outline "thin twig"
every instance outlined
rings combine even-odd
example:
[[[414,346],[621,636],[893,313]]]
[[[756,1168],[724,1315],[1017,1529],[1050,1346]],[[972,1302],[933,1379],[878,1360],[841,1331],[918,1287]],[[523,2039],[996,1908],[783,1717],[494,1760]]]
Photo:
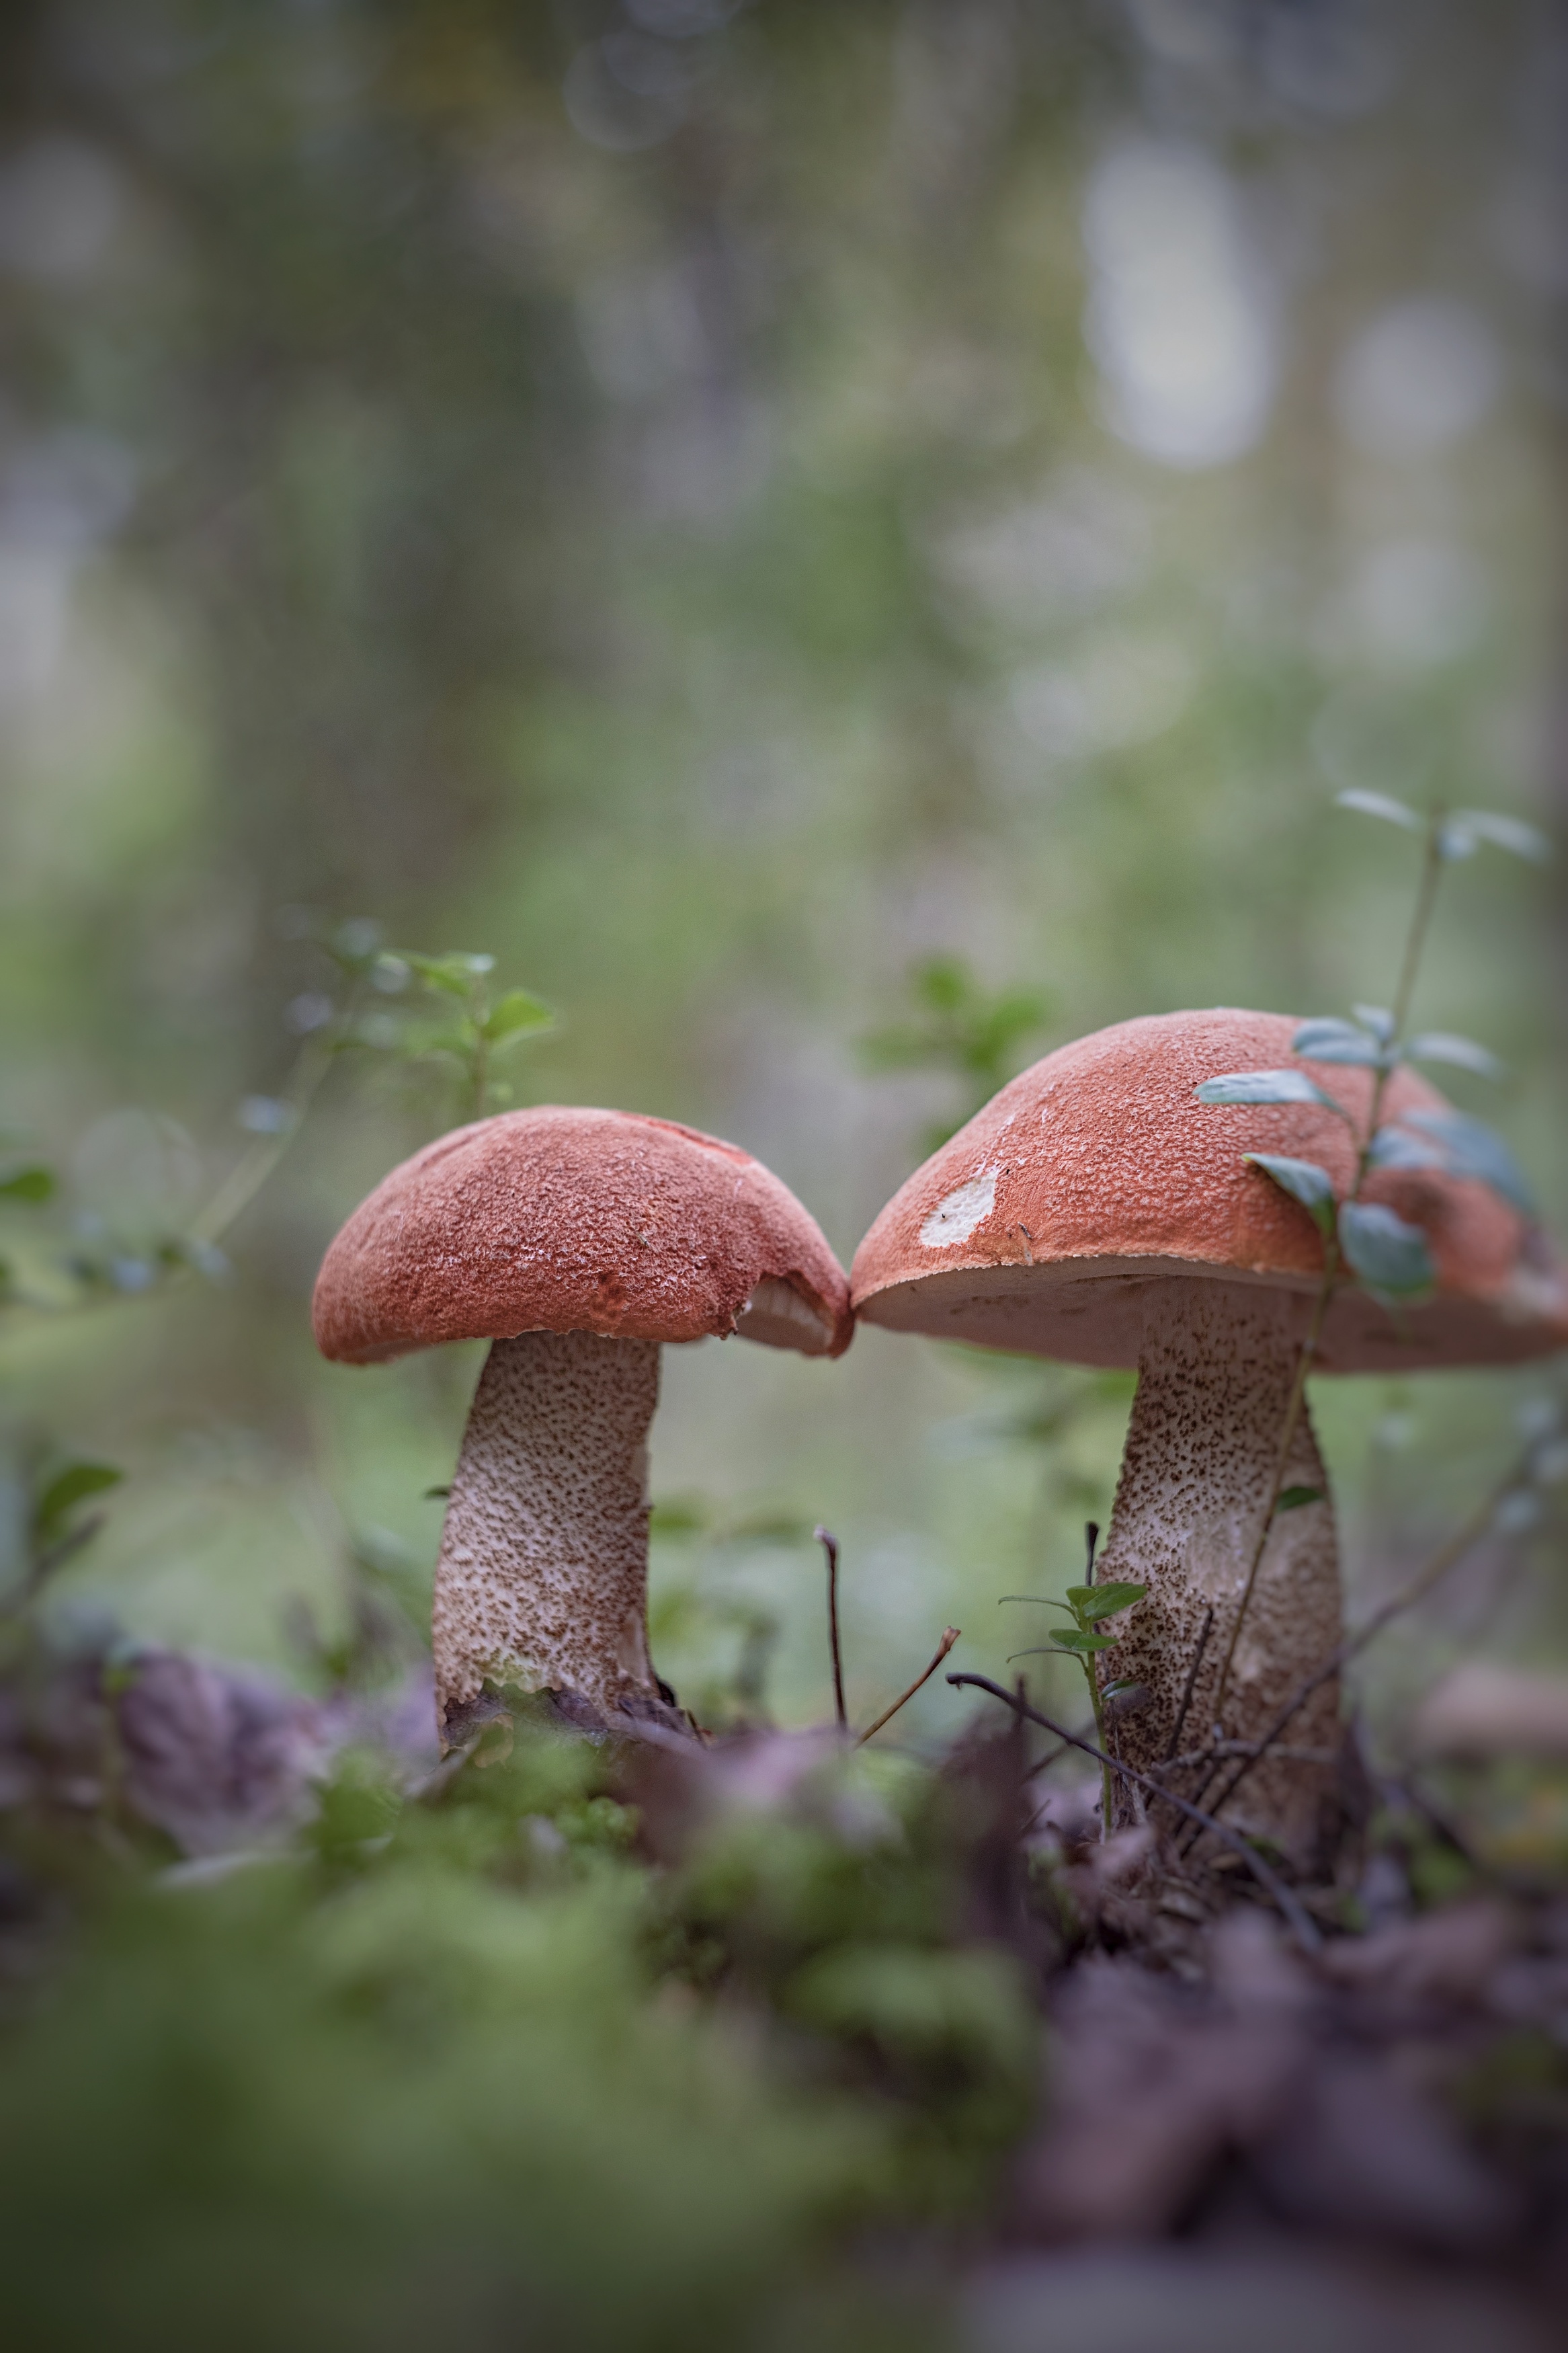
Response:
[[[1157,1779],[1169,1772],[1211,1764],[1215,1761],[1245,1757],[1256,1760],[1262,1744],[1237,1740],[1226,1740],[1163,1760],[1151,1769]],[[1336,1761],[1338,1751],[1321,1747],[1311,1747],[1279,1743],[1272,1747],[1271,1754],[1289,1760],[1319,1764],[1330,1764]]]
[[[978,1686],[1037,1725],[1152,1794],[1162,1797],[1237,1853],[1283,1916],[1306,1952],[1321,1950],[1322,1937],[1300,1902],[1244,1837],[1197,1807],[1164,1789],[1149,1777],[1115,1759],[1091,1743],[1070,1733],[1028,1704],[982,1675],[958,1672],[946,1678],[952,1686]]]
[[[344,1012],[304,1043],[279,1099],[289,1113],[283,1127],[252,1143],[190,1224],[192,1240],[215,1246],[268,1181],[294,1144],[317,1092],[331,1069],[340,1045],[347,1032],[357,998],[352,998]]]
[[[1205,1617],[1185,1680],[1179,1706],[1173,1724],[1163,1763],[1168,1765],[1177,1759],[1181,1734],[1184,1730],[1197,1676],[1213,1626],[1215,1612],[1211,1603],[1205,1606]]]
[[[837,1724],[842,1731],[848,1729],[844,1687],[839,1628],[837,1592],[839,1549],[837,1539],[821,1524],[814,1529],[815,1537],[823,1547],[826,1558],[829,1630]]]
[[[946,1658],[960,1636],[961,1629],[949,1627],[945,1631],[932,1659],[921,1673],[858,1738],[856,1746],[863,1746],[889,1722],[919,1691]]]
[[[1360,1629],[1346,1636],[1332,1652],[1302,1682],[1248,1756],[1240,1762],[1213,1801],[1215,1810],[1226,1803],[1245,1778],[1270,1749],[1300,1710],[1319,1689],[1358,1656],[1393,1620],[1420,1601],[1489,1530],[1501,1502],[1528,1476],[1534,1446],[1527,1448],[1472,1516],[1424,1566],[1407,1583],[1376,1609]]]

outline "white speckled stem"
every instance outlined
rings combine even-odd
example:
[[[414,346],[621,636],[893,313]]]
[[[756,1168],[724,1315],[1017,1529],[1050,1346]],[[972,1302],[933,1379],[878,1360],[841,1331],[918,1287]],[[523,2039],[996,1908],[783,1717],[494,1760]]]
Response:
[[[437,1720],[446,1742],[457,1736],[487,1686],[574,1694],[604,1715],[659,1713],[659,1695],[648,1652],[646,1620],[648,1505],[647,1436],[658,1397],[658,1345],[653,1342],[540,1332],[493,1343],[474,1398],[448,1502],[436,1579],[433,1614]]]
[[[1300,1303],[1259,1286],[1182,1278],[1152,1290],[1136,1395],[1100,1578],[1146,1583],[1148,1596],[1106,1630],[1125,1633],[1101,1662],[1102,1682],[1130,1676],[1149,1688],[1150,1704],[1121,1720],[1114,1734],[1121,1759],[1144,1772],[1166,1757],[1206,1608],[1215,1613],[1179,1740],[1183,1754],[1208,1744],[1219,1676],[1259,1525],[1272,1487],[1301,1335]],[[1323,1499],[1279,1515],[1269,1535],[1232,1665],[1222,1730],[1228,1740],[1260,1739],[1285,1701],[1341,1639],[1341,1591],[1331,1495],[1307,1411],[1302,1411],[1281,1483],[1320,1489]],[[1334,1833],[1336,1765],[1300,1760],[1301,1748],[1337,1753],[1340,1736],[1338,1679],[1324,1683],[1289,1726],[1290,1757],[1269,1756],[1248,1774],[1225,1814],[1239,1827],[1268,1837],[1304,1867],[1315,1865]],[[1171,1783],[1181,1795],[1196,1796],[1200,1778],[1191,1768]]]

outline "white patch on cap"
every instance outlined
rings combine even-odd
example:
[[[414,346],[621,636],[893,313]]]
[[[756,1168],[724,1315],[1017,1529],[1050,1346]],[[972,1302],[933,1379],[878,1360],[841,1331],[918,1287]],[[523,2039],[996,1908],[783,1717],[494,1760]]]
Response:
[[[963,1243],[992,1213],[995,1202],[996,1171],[991,1168],[970,1179],[947,1195],[926,1218],[920,1229],[920,1242],[930,1250]]]

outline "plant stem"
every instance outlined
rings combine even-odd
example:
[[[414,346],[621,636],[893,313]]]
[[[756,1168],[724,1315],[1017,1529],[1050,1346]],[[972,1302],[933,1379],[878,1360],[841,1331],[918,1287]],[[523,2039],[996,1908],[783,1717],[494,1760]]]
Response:
[[[476,1034],[471,1073],[473,1092],[473,1117],[477,1120],[485,1117],[488,1094],[488,1041],[484,1034],[482,1007],[474,1018]]]
[[[352,1005],[343,1017],[306,1040],[280,1097],[291,1114],[289,1124],[276,1134],[256,1139],[191,1223],[191,1239],[215,1245],[261,1189],[298,1137],[308,1109],[331,1065],[338,1045],[349,1027]]]
[[[1393,1009],[1394,1041],[1403,1039],[1444,864],[1441,844],[1446,811],[1438,807],[1429,813],[1417,900],[1407,938]]]
[[[858,1738],[856,1746],[865,1746],[915,1695],[946,1658],[960,1636],[961,1630],[950,1626],[945,1630],[933,1657],[921,1673]]]
[[[837,1540],[824,1525],[818,1525],[813,1532],[826,1556],[828,1613],[831,1657],[837,1724],[841,1731],[847,1731],[848,1725],[844,1688],[837,1598],[839,1547]]]

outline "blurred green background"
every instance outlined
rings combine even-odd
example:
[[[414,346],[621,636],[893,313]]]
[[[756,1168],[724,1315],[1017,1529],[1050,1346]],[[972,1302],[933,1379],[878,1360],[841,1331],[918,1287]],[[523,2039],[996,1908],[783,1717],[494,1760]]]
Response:
[[[86,1305],[0,1315],[7,1438],[17,1482],[41,1448],[125,1469],[99,1543],[60,1578],[54,1607],[302,1676],[342,1630],[353,1556],[426,1581],[477,1356],[462,1350],[357,1372],[317,1362],[307,1302],[325,1242],[388,1166],[467,1111],[442,1065],[368,1046],[335,1058],[297,1143],[226,1238],[216,1280],[156,1263],[255,1140],[343,976],[320,940],[374,921],[388,947],[482,950],[561,1018],[505,1065],[518,1100],[620,1103],[742,1142],[799,1191],[846,1261],[881,1202],[973,1097],[961,1073],[881,1062],[866,1040],[921,1017],[910,975],[956,957],[976,992],[1038,991],[1045,1010],[1001,1068],[1125,1016],[1218,1002],[1318,1013],[1389,993],[1414,874],[1410,843],[1331,807],[1351,785],[1557,817],[1563,427],[1564,35],[1554,11],[1372,0],[15,0],[0,30],[0,1012],[8,1140],[66,1173],[58,1203],[0,1208],[18,1288],[59,1308],[61,1248],[108,1270]],[[993,1673],[1032,1621],[995,1599],[1076,1565],[1081,1519],[1109,1511],[1128,1387],[866,1331],[832,1366],[737,1345],[668,1351],[655,1446],[657,1656],[687,1697],[714,1704],[776,1626],[767,1692],[784,1721],[820,1718],[828,1698],[816,1520],[843,1538],[851,1709],[868,1715],[960,1624],[963,1664]],[[1485,853],[1450,878],[1419,1018],[1485,1037],[1517,1073],[1500,1099],[1460,1075],[1452,1092],[1509,1131],[1560,1229],[1566,1221],[1559,998],[1562,880]],[[1319,1398],[1358,1589],[1391,1577],[1482,1491],[1537,1383],[1500,1377],[1332,1388]],[[1397,1691],[1475,1639],[1534,1651],[1563,1636],[1556,1587],[1489,1553],[1383,1672]],[[963,1715],[939,1681],[907,1719],[928,1738]]]

